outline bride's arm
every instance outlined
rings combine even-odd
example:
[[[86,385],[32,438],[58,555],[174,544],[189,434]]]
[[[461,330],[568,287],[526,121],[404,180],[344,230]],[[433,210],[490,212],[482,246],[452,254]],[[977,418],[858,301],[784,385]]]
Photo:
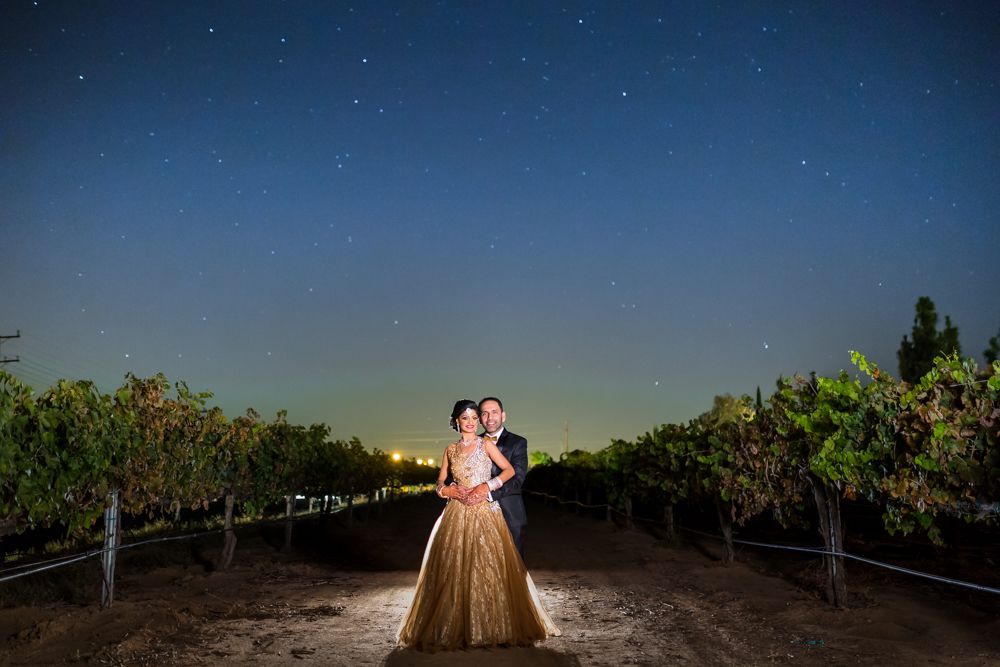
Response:
[[[495,465],[501,469],[501,473],[487,483],[490,491],[494,491],[515,476],[515,471],[512,465],[500,451],[496,445],[488,440],[484,440],[485,450]]]
[[[448,452],[447,447],[441,459],[441,465],[437,481],[436,491],[438,496],[446,499],[455,498],[460,495],[458,486],[450,485],[446,486],[445,483],[449,475]]]

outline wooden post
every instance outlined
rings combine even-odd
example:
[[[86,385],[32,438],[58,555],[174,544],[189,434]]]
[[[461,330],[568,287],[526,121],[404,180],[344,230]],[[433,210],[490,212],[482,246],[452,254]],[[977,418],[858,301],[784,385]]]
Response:
[[[664,521],[666,529],[668,542],[672,543],[676,541],[676,534],[675,530],[673,506],[672,504],[665,504],[664,509]]]
[[[120,539],[120,518],[121,500],[119,490],[111,493],[111,504],[105,511],[105,526],[104,549],[102,556],[102,572],[103,576],[101,596],[101,608],[108,608],[113,604],[114,586],[114,576],[117,551]]]
[[[633,502],[631,496],[627,496],[625,499],[626,519],[626,525],[629,529],[634,527],[633,516]]]
[[[234,496],[231,488],[227,488],[225,496],[224,540],[223,547],[219,562],[219,569],[226,570],[231,565],[237,540],[233,527]]]
[[[294,493],[286,496],[286,515],[285,536],[284,551],[289,552],[291,549],[291,543],[293,526],[292,519],[294,512],[295,496]]]

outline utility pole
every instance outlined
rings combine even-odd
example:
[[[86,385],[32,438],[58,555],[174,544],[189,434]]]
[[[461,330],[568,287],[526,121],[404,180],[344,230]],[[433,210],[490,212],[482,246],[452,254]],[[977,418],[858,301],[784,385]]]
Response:
[[[20,331],[18,328],[16,335],[0,335],[0,347],[5,340],[11,339],[20,338]],[[0,364],[19,362],[19,356],[11,358],[5,357],[0,357]]]
[[[568,419],[564,424],[564,433],[563,454],[568,453],[569,449],[568,450],[569,444],[569,430]]]

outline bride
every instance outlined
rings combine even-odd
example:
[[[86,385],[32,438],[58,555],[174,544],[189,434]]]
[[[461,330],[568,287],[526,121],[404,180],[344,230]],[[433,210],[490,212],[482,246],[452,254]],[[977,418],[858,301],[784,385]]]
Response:
[[[514,476],[514,469],[493,443],[476,435],[479,424],[477,404],[469,399],[456,402],[451,417],[451,426],[462,436],[446,448],[438,478],[437,495],[450,499],[431,532],[418,578],[414,599],[402,622],[397,638],[399,645],[419,650],[458,649],[504,645],[529,645],[546,637],[560,634],[541,604],[537,592],[515,545],[497,502],[493,501],[467,505],[461,501],[468,491],[485,481],[493,492]],[[501,469],[500,475],[490,478],[492,462]],[[458,486],[444,486],[450,472]]]

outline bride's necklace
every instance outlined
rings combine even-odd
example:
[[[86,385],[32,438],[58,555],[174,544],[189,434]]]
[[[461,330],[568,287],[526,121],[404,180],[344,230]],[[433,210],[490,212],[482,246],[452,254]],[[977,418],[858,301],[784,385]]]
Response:
[[[479,440],[478,436],[468,440],[464,439],[460,439],[459,443],[463,446],[466,447],[475,443]]]

